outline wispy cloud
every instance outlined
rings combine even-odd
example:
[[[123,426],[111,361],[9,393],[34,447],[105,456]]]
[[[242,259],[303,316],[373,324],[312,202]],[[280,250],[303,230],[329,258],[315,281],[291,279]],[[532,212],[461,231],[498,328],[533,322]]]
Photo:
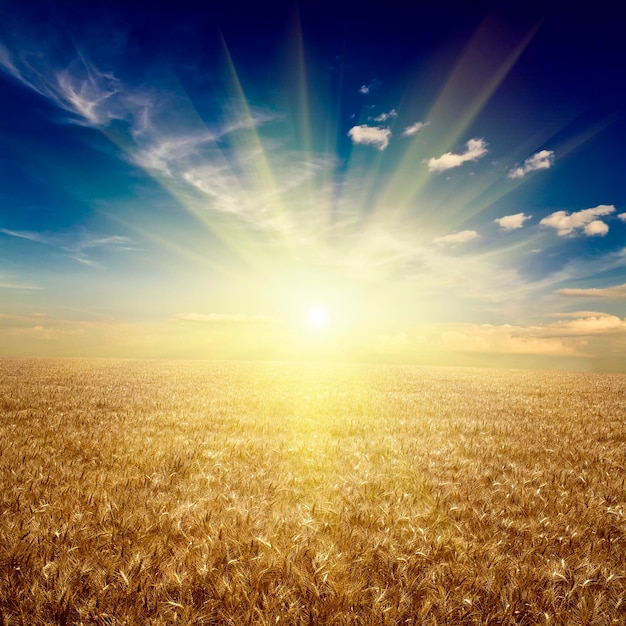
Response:
[[[427,164],[430,171],[441,172],[458,167],[464,163],[478,160],[488,152],[486,142],[482,139],[478,138],[469,140],[466,145],[466,150],[461,153],[455,153],[449,152],[444,154],[439,157],[428,159]]]
[[[565,288],[556,290],[556,293],[560,295],[567,296],[589,298],[595,299],[595,298],[615,300],[626,300],[626,283],[623,284],[604,288]]]
[[[530,172],[545,169],[549,169],[554,164],[554,152],[550,150],[542,150],[529,157],[524,161],[523,165],[510,170],[507,176],[512,179],[518,179],[523,177]]]
[[[196,115],[188,116],[188,110],[179,106],[185,94],[163,90],[156,93],[140,85],[124,84],[112,74],[99,71],[78,50],[74,62],[62,67],[55,66],[55,51],[41,49],[32,64],[2,46],[0,50],[0,68],[71,115],[68,121],[101,128],[113,119],[123,119],[128,123],[122,158],[152,175],[167,178],[164,184],[185,206],[197,213],[212,209],[244,218],[251,225],[284,231],[286,219],[277,219],[275,207],[281,203],[281,196],[319,170],[318,159],[289,154],[290,164],[285,165],[284,150],[275,150],[281,157],[280,163],[271,163],[272,168],[289,169],[289,176],[273,179],[270,165],[272,148],[262,144],[256,134],[257,127],[283,118],[277,111],[256,107],[234,97],[220,101],[221,120],[209,127]],[[68,238],[16,231],[0,232],[57,247],[79,264],[96,265],[87,251],[99,246],[131,247],[113,239],[99,242],[86,239],[68,242]],[[255,133],[247,137],[245,145],[235,152],[218,143],[226,137],[247,132]],[[210,197],[211,204],[198,197],[198,192]]]
[[[621,213],[617,215],[617,216],[621,221],[626,222],[626,213]]]
[[[29,231],[16,231],[4,228],[0,228],[0,233],[13,237],[27,240],[39,243],[48,244],[50,243],[49,239],[45,236],[38,233],[33,232]]]
[[[23,53],[16,55],[0,44],[0,68],[25,86],[41,95],[63,110],[70,114],[68,121],[82,125],[100,126],[105,124],[112,119],[122,119],[124,115],[114,98],[121,90],[121,84],[114,75],[100,71],[78,53],[72,63],[63,67],[55,67],[51,58],[52,54],[50,50],[42,50],[32,54]]]
[[[0,279],[0,288],[6,289],[27,290],[39,290],[43,288],[39,286],[34,284],[29,283],[25,283],[7,282]]]
[[[502,230],[509,231],[518,229],[523,228],[524,222],[532,218],[533,217],[522,212],[516,214],[504,216],[500,218],[496,218],[494,221],[499,225]]]
[[[382,128],[365,125],[353,126],[349,131],[348,134],[354,144],[370,145],[382,151],[388,146],[391,135],[391,131],[387,128]]]
[[[477,238],[480,235],[474,230],[466,230],[454,233],[444,236],[436,238],[432,241],[435,243],[452,245],[460,243],[465,243]]]
[[[598,205],[597,207],[586,209],[576,212],[571,213],[564,211],[557,211],[539,221],[541,225],[554,228],[559,236],[565,236],[581,231],[590,236],[598,235],[602,236],[606,235],[609,229],[605,223],[595,218],[609,215],[615,211],[615,206],[611,205]]]
[[[373,118],[374,121],[381,123],[387,122],[389,120],[397,117],[397,113],[396,109],[391,109],[390,111],[381,113],[381,114]]]
[[[424,127],[430,123],[428,122],[423,123],[418,121],[410,125],[405,127],[402,133],[403,136],[408,137],[412,136],[416,134]]]
[[[85,265],[98,266],[96,262],[87,255],[88,251],[93,250],[136,251],[140,250],[129,237],[117,235],[103,236],[94,235],[82,232],[76,233],[58,233],[54,234],[25,231],[18,231],[0,228],[0,233],[12,237],[37,243],[57,249],[65,256]]]

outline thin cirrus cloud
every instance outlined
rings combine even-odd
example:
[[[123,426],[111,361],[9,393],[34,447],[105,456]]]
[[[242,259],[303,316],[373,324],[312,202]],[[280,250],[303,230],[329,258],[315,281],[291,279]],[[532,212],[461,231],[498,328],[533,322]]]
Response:
[[[438,157],[431,158],[427,160],[428,170],[439,173],[450,169],[458,167],[467,162],[475,161],[481,158],[488,152],[486,143],[483,139],[478,138],[470,139],[466,144],[466,151],[459,153],[448,152]]]
[[[546,217],[540,221],[540,225],[550,227],[556,229],[558,235],[562,237],[582,232],[589,236],[603,236],[608,233],[609,229],[607,224],[597,218],[609,215],[616,210],[614,205],[598,205],[597,207],[586,209],[576,212],[571,213],[564,211],[557,211]]]
[[[591,298],[598,298],[614,300],[626,300],[626,283],[623,284],[604,288],[565,288],[556,290],[557,294],[565,296]]]
[[[7,236],[40,244],[56,249],[64,256],[84,265],[95,266],[100,265],[91,258],[90,254],[92,250],[133,251],[139,251],[131,238],[118,235],[100,236],[83,233],[71,233],[55,235],[45,234],[28,231],[18,231],[0,228],[0,233]]]
[[[432,241],[435,243],[447,245],[453,245],[461,243],[465,243],[477,238],[479,234],[474,230],[465,230],[458,232],[454,233],[444,236],[436,238]]]
[[[531,172],[551,168],[554,162],[554,152],[550,150],[542,150],[527,158],[524,162],[523,165],[513,169],[506,175],[511,179],[517,179],[522,178]]]
[[[24,283],[4,281],[0,278],[0,288],[3,289],[26,290],[39,290],[43,288],[35,284],[31,283]]]
[[[408,137],[412,136],[418,133],[422,128],[426,126],[429,122],[424,123],[419,121],[405,127],[402,133],[403,136]]]
[[[25,240],[32,241],[37,243],[48,244],[50,243],[49,239],[45,236],[38,233],[33,232],[29,231],[18,231],[2,228],[0,228],[0,233],[12,237]]]
[[[47,99],[59,108],[70,114],[68,121],[79,125],[96,126],[104,125],[113,119],[123,119],[124,115],[115,97],[121,90],[121,84],[112,74],[100,71],[87,61],[81,54],[74,63],[62,69],[52,67],[47,59],[48,55],[39,53],[30,56],[40,60],[38,65],[26,61],[23,56],[16,57],[5,47],[0,44],[0,68],[24,85]]]
[[[219,212],[236,214],[248,219],[251,225],[276,229],[275,223],[264,214],[263,207],[271,202],[270,195],[292,189],[294,183],[315,174],[321,165],[310,159],[303,163],[301,158],[284,181],[277,181],[277,189],[251,189],[249,194],[244,193],[232,166],[215,147],[217,141],[229,134],[256,128],[283,117],[274,111],[243,105],[238,101],[228,101],[225,106],[226,119],[221,125],[209,129],[181,116],[171,116],[171,106],[177,94],[161,93],[158,99],[145,89],[124,84],[113,75],[98,70],[81,54],[79,60],[63,70],[53,67],[53,61],[42,62],[36,67],[13,55],[0,44],[0,68],[68,114],[67,122],[100,128],[116,118],[128,121],[131,141],[127,142],[123,159],[149,172],[169,179],[168,185],[176,185],[175,191],[199,191],[215,200],[209,205]],[[82,240],[77,243],[34,233],[11,231],[0,231],[7,235],[27,239],[62,249],[67,256],[82,264],[97,265],[84,253],[85,249],[94,247]],[[242,167],[254,172],[265,157],[250,149],[239,153],[238,158]],[[385,130],[371,141],[380,149],[386,148]],[[55,59],[52,53],[37,55],[37,58]],[[265,200],[258,211],[246,210],[259,205],[259,199]],[[278,230],[284,230],[284,225],[278,223]],[[241,197],[252,194],[255,199]]]
[[[354,144],[361,144],[371,146],[381,151],[388,147],[391,135],[391,131],[387,128],[382,128],[365,125],[353,126],[349,131],[348,134]]]
[[[502,230],[509,231],[519,229],[523,227],[524,223],[533,217],[531,215],[527,215],[522,212],[516,214],[504,216],[500,218],[496,218],[494,221],[499,225]]]

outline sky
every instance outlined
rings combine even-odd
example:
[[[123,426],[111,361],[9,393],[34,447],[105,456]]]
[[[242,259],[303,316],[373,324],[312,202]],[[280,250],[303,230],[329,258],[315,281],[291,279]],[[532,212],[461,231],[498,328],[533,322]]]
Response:
[[[549,1],[513,7],[487,2],[387,3],[376,10],[355,2],[189,3],[46,2],[0,3],[0,355],[223,359],[286,359],[550,368],[626,372],[626,180],[623,169],[626,140],[626,42],[619,10],[596,5],[584,10]]]

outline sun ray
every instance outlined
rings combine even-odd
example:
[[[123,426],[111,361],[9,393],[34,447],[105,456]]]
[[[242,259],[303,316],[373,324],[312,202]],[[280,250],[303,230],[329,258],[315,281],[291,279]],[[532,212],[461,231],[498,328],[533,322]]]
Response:
[[[491,19],[487,18],[479,28],[468,45],[426,117],[432,128],[442,129],[425,144],[414,141],[389,181],[382,189],[377,200],[378,210],[396,222],[417,202],[428,181],[432,175],[427,168],[417,166],[428,156],[441,154],[456,149],[463,135],[498,87],[506,77],[517,60],[533,38],[542,23],[536,23],[512,46],[509,39],[499,39],[493,34],[497,30]],[[484,50],[490,50],[486,56]]]

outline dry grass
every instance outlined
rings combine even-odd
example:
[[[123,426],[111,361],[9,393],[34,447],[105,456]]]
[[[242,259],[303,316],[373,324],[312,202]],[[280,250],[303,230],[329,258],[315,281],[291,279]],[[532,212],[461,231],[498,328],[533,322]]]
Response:
[[[155,625],[165,624],[626,624],[626,376],[459,369],[304,365],[2,359],[0,367],[0,624],[49,624]]]

